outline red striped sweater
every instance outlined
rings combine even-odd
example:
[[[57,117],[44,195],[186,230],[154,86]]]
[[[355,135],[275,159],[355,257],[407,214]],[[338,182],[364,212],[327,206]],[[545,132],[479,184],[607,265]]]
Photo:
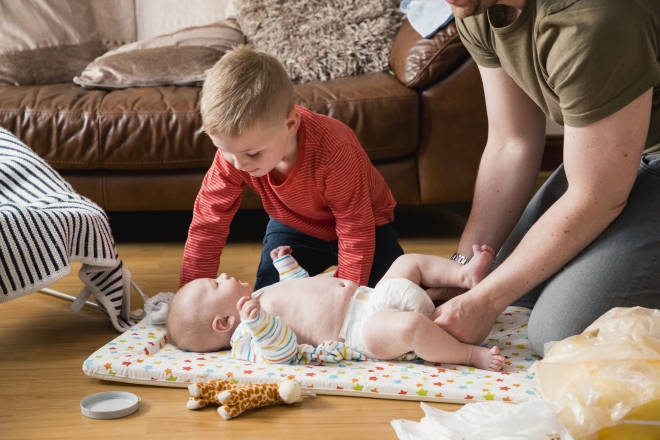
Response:
[[[221,253],[226,241],[230,223],[240,204],[242,189],[246,184],[261,197],[266,212],[273,218],[308,235],[324,240],[338,240],[338,267],[335,276],[353,281],[361,285],[367,285],[371,269],[375,244],[375,227],[392,222],[395,201],[384,179],[371,163],[352,130],[341,122],[296,106],[302,115],[298,134],[298,154],[294,169],[282,185],[275,185],[267,175],[253,178],[249,173],[238,170],[225,160],[221,151],[216,154],[213,164],[207,173],[195,203],[193,217],[185,247],[179,286],[197,278],[217,276]]]

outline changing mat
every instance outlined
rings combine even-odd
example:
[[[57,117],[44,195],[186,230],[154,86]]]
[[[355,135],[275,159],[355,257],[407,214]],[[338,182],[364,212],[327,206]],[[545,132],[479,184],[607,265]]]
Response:
[[[499,317],[483,346],[499,346],[505,359],[504,371],[492,372],[464,366],[416,361],[376,361],[329,363],[315,363],[306,365],[274,364],[254,364],[232,358],[230,351],[199,353],[182,351],[168,343],[166,327],[150,325],[143,321],[93,353],[83,364],[83,370],[88,376],[100,379],[159,386],[186,387],[191,383],[213,379],[228,379],[235,383],[276,382],[286,378],[297,380],[302,386],[320,394],[344,395],[395,399],[459,403],[490,400],[520,402],[540,398],[534,386],[533,377],[527,370],[538,357],[532,350],[527,339],[527,324],[531,310],[520,307],[509,307]]]

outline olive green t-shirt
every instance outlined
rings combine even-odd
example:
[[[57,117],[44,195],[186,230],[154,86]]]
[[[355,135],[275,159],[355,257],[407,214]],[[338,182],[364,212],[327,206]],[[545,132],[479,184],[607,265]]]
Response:
[[[660,150],[660,0],[526,0],[523,10],[515,21],[507,25],[505,6],[495,5],[484,14],[456,20],[461,39],[477,63],[485,67],[500,67],[525,91],[550,119],[562,125],[577,127],[589,125],[617,112],[649,89],[653,87],[652,115],[645,148],[647,152]]]

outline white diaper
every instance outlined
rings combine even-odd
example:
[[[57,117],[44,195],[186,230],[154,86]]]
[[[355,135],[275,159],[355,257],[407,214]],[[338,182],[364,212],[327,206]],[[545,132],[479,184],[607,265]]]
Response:
[[[393,278],[383,282],[373,289],[368,287],[360,286],[350,300],[346,313],[345,318],[339,337],[343,338],[346,344],[369,357],[375,357],[366,349],[362,335],[362,328],[367,318],[382,309],[395,309],[403,311],[414,311],[429,317],[433,314],[435,308],[431,299],[423,289],[414,283],[404,278]]]

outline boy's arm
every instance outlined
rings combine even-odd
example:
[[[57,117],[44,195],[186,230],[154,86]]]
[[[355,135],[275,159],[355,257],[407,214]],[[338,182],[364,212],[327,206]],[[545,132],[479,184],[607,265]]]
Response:
[[[185,246],[181,271],[179,288],[188,282],[200,278],[216,278],[220,261],[220,256],[226,241],[231,221],[239,206],[241,199],[242,190],[245,185],[237,171],[226,162],[220,153],[217,153],[213,164],[207,173],[195,203],[192,220]]]
[[[364,157],[355,157],[355,149],[347,145],[340,150],[334,157],[332,162],[328,164],[325,180],[325,198],[336,219],[336,231],[338,238],[338,267],[334,277],[350,280],[360,285],[368,285],[375,249],[375,223],[365,163],[369,161],[361,147],[358,154],[364,154]]]
[[[289,363],[297,356],[299,347],[296,336],[290,328],[277,317],[270,315],[260,307],[257,317],[251,320],[243,320],[241,324],[245,330],[237,334],[236,340],[232,342],[232,351],[235,358],[247,360],[251,362],[259,362],[271,364],[278,363]],[[247,342],[246,337],[249,338],[249,345]]]

